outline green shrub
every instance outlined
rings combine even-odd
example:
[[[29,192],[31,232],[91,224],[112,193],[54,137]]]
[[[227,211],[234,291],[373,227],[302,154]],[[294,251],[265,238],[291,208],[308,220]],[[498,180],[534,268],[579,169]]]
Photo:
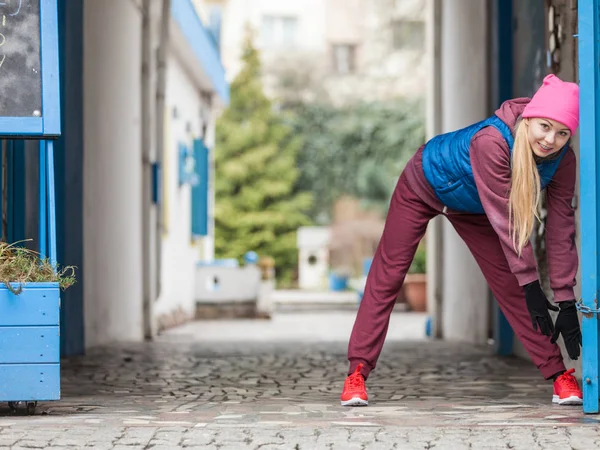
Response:
[[[414,258],[409,269],[409,273],[414,274],[422,274],[426,273],[426,249],[424,244],[420,244],[418,247]]]

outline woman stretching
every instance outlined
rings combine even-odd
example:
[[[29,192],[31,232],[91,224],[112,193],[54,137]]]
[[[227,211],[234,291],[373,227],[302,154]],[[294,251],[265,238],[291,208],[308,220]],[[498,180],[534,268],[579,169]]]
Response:
[[[493,116],[460,130],[436,136],[420,148],[404,169],[393,193],[383,234],[374,257],[349,343],[348,356],[350,367],[341,397],[343,406],[368,405],[365,381],[375,366],[383,345],[395,300],[430,219],[441,213],[447,218],[468,246],[508,321],[544,378],[554,381],[553,402],[562,405],[582,404],[582,393],[571,369],[566,371],[556,339],[562,334],[569,357],[575,361],[580,355],[581,334],[573,289],[578,265],[578,257],[575,242],[575,222],[572,204],[576,177],[576,159],[568,143],[579,124],[579,89],[577,84],[563,81],[549,74],[533,98],[518,98],[504,102]],[[558,308],[549,303],[540,285],[535,257],[529,239],[539,214],[541,189],[547,189],[546,245],[550,283]],[[549,308],[559,312],[555,325],[548,311]]]

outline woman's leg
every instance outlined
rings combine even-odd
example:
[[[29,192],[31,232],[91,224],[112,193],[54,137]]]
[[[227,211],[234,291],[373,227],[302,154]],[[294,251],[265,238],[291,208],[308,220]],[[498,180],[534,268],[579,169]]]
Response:
[[[368,275],[364,293],[357,315],[349,342],[348,357],[350,364],[349,373],[353,373],[357,366],[362,363],[361,374],[366,378],[375,365],[381,351],[388,328],[390,315],[394,306],[396,298],[413,259],[418,245],[425,233],[429,220],[439,213],[423,202],[411,189],[404,174],[402,174],[393,193],[383,233],[377,249]]]
[[[448,218],[458,233],[465,242],[474,256],[501,309],[524,347],[544,377],[548,379],[565,368],[559,347],[555,344],[550,343],[550,336],[545,336],[538,330],[533,329],[529,313],[525,301],[524,291],[511,271],[500,244],[499,239],[485,215],[450,215]]]

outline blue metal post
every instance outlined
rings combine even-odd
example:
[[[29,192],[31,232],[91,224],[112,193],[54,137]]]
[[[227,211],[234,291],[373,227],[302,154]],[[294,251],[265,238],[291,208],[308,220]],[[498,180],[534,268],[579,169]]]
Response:
[[[46,187],[46,144],[43,140],[39,142],[39,210],[38,214],[39,226],[39,252],[41,257],[43,258],[47,256],[47,212],[46,204],[47,200]]]
[[[56,211],[55,192],[54,169],[54,141],[48,140],[46,143],[46,155],[47,159],[46,163],[47,173],[47,200],[48,238],[48,242],[49,258],[52,265],[56,270],[57,260],[56,229]]]
[[[582,249],[581,254],[582,298],[584,305],[598,310],[598,260],[599,256],[598,239],[599,186],[598,177],[600,170],[599,160],[597,156],[599,150],[600,110],[600,71],[598,67],[600,52],[600,25],[599,14],[600,0],[579,0],[578,8],[580,103],[580,173],[581,211],[580,220]],[[599,362],[599,323],[597,314],[588,314],[583,316],[582,325],[583,342],[582,357],[582,371],[584,400],[583,409],[585,413],[599,413],[599,388],[598,384]]]

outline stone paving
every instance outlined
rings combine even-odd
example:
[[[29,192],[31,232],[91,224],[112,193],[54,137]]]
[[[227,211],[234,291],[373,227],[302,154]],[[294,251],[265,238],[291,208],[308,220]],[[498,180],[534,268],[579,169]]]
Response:
[[[369,379],[370,407],[348,408],[339,407],[339,396],[347,366],[345,357],[346,343],[340,337],[352,323],[353,313],[317,314],[289,314],[270,322],[196,322],[161,336],[156,342],[123,345],[92,350],[85,357],[69,359],[62,364],[62,401],[40,403],[36,416],[11,415],[5,405],[0,405],[0,450],[29,448],[154,449],[281,449],[285,450],[328,449],[586,449],[600,448],[600,416],[582,414],[581,407],[563,407],[551,405],[552,388],[526,360],[496,357],[489,349],[453,343],[427,341],[416,335],[411,342],[393,334],[386,344],[377,369]],[[278,327],[289,329],[292,323],[300,330],[315,330],[310,341],[296,341],[283,337],[264,342],[258,334],[243,334],[262,329],[270,337]],[[411,314],[397,314],[392,323],[408,330],[424,318]],[[326,323],[339,325],[327,329]]]

